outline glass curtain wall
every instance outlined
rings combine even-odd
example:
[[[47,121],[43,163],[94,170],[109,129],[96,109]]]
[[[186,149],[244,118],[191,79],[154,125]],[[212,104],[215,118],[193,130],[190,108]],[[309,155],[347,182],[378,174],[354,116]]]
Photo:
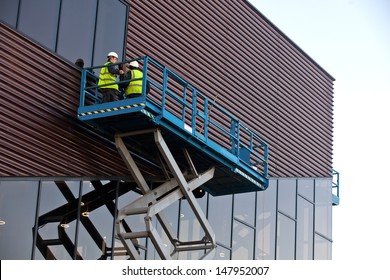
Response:
[[[117,211],[140,196],[134,183],[115,180],[81,180],[64,178],[20,181],[18,179],[0,178],[0,259],[128,259],[123,245],[115,234],[115,219]],[[199,205],[209,221],[216,236],[217,247],[215,259],[235,259],[292,260],[331,259],[332,232],[331,221],[332,207],[331,178],[273,178],[267,191],[213,197],[209,193],[198,199]],[[204,235],[202,228],[185,199],[181,199],[163,211],[172,228],[181,241],[201,240]],[[138,238],[137,244],[142,259],[160,259],[149,238]],[[134,215],[124,219],[124,227],[129,230],[140,231],[145,229],[143,215]],[[190,251],[176,254],[175,259],[198,259],[204,252]],[[160,231],[163,242],[172,250],[172,246],[158,221],[154,221],[156,230]]]
[[[86,67],[101,65],[106,62],[107,54],[112,51],[118,52],[120,62],[124,54],[127,31],[128,6],[125,2],[118,0],[36,0],[32,1],[26,0],[0,0],[0,20],[24,34],[30,38],[73,63],[79,58],[83,59]]]

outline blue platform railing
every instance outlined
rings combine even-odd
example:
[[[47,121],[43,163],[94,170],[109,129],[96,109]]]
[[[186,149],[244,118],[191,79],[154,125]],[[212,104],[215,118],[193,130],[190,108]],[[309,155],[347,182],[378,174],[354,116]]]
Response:
[[[84,68],[82,72],[80,95],[80,105],[78,111],[78,116],[81,120],[86,121],[112,116],[135,111],[150,114],[154,123],[172,128],[179,133],[189,134],[194,138],[209,146],[231,160],[248,169],[237,168],[236,172],[246,174],[260,174],[263,179],[262,185],[268,185],[268,146],[265,141],[229,112],[202,93],[184,79],[171,70],[149,57],[145,56],[128,61],[117,63],[118,67],[133,61],[138,61],[143,70],[143,88],[141,97],[126,99],[108,103],[102,103],[102,99],[98,84],[98,72],[103,66]],[[120,85],[122,81],[117,80],[114,84]],[[137,102],[137,108],[132,107]],[[252,178],[257,176],[249,176]]]
[[[340,201],[340,174],[336,170],[332,170],[332,177],[333,175],[332,184],[332,204],[336,206],[337,205],[339,205]]]

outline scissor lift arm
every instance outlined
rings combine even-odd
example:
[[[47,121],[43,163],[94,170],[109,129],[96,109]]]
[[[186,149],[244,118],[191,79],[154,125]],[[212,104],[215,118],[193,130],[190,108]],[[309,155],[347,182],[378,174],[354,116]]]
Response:
[[[140,255],[137,248],[137,238],[150,238],[161,259],[171,259],[177,252],[199,250],[205,252],[199,259],[208,259],[214,257],[214,250],[216,245],[214,233],[198,203],[193,193],[194,190],[205,183],[213,177],[215,168],[211,167],[206,171],[200,174],[197,173],[195,166],[191,166],[191,170],[195,170],[195,177],[188,181],[180,169],[165,141],[159,129],[152,130],[119,134],[115,135],[116,146],[121,156],[144,195],[119,210],[116,222],[116,227],[117,233],[128,253],[132,259],[140,259]],[[122,139],[139,133],[148,134],[153,134],[154,141],[157,147],[174,177],[151,190]],[[164,209],[170,206],[181,198],[185,198],[188,202],[190,206],[205,234],[201,240],[187,241],[183,242],[179,240],[164,214]],[[123,220],[127,217],[132,215],[144,215],[145,230],[136,232],[126,232],[121,225]],[[156,218],[175,249],[169,253],[164,243],[154,224]],[[193,164],[190,160],[188,164]]]

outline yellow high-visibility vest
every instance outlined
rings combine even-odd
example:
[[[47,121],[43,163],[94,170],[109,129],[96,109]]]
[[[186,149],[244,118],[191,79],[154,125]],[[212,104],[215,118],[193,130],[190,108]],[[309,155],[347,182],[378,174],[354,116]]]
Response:
[[[126,96],[127,95],[136,94],[141,94],[142,92],[142,80],[143,74],[141,70],[137,69],[133,69],[132,71],[131,69],[131,80],[125,91]]]
[[[116,76],[115,74],[111,74],[108,70],[108,67],[102,67],[101,70],[99,78],[98,85],[101,88],[112,88],[118,90],[118,84],[111,84],[116,82]],[[103,65],[107,65],[111,63],[110,62],[107,62]],[[110,84],[112,85],[107,85]]]

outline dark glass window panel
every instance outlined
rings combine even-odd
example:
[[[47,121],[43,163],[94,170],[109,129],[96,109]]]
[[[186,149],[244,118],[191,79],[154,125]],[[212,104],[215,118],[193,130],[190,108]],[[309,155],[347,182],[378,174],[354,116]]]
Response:
[[[130,230],[134,232],[137,231],[145,231],[145,224],[144,215],[132,215],[126,217],[121,224],[129,226]],[[118,198],[118,211],[127,205],[131,203],[140,197],[140,195],[133,191],[129,191],[125,193]],[[120,239],[115,238],[113,247],[118,251],[125,251],[121,249],[124,246]],[[147,238],[140,238],[136,241],[142,246],[147,246]],[[127,259],[129,257],[116,255],[115,254],[114,259],[119,260],[123,259]],[[152,248],[153,246],[151,243],[150,247]],[[121,230],[124,231],[124,228]],[[120,189],[121,191],[121,186]],[[143,252],[142,253],[144,256]]]
[[[231,251],[221,246],[217,245],[215,254],[214,259],[217,260],[230,260],[231,258]]]
[[[302,179],[298,179],[298,194],[304,197],[310,201],[310,202],[314,202],[314,179],[304,179],[300,178]]]
[[[31,259],[33,237],[32,230],[34,226],[36,209],[36,201],[38,190],[38,182],[25,182],[21,181],[17,182],[11,182],[1,181],[0,186],[0,260],[27,260]]]
[[[65,205],[68,211],[75,211],[68,203],[75,202],[78,198],[79,194],[80,182],[78,181],[63,181],[59,180],[57,181],[43,181],[42,184],[41,200],[40,205],[40,213],[46,213],[52,211],[52,210]]]
[[[41,195],[39,203],[38,232],[37,248],[49,249],[45,256],[44,254],[45,259],[52,259],[51,253],[57,259],[72,259],[74,256],[74,247],[69,247],[65,248],[66,244],[69,244],[68,239],[74,246],[77,223],[77,213],[79,204],[78,197],[80,185],[79,181],[46,181],[42,183]],[[48,240],[58,240],[58,244],[51,246],[46,246],[44,242]]]
[[[232,259],[237,260],[253,260],[254,242],[254,229],[244,225],[240,222],[234,221],[233,226]]]
[[[329,240],[328,240],[317,234],[315,234],[315,240],[314,255],[314,259],[317,260],[330,260],[332,257],[332,242]]]
[[[69,254],[64,247],[56,246],[48,246],[49,250],[54,253],[53,254],[57,260],[72,260]]]
[[[70,61],[75,62],[77,58],[82,58],[85,63],[85,67],[96,65],[101,65],[105,63],[108,52],[113,51],[117,52],[119,56],[119,60],[123,60],[123,55],[125,46],[128,15],[128,7],[126,3],[118,0],[85,0],[81,1],[75,0],[36,0],[32,1],[0,0],[1,7],[0,14],[0,19],[24,33],[34,40],[59,54]]]
[[[282,212],[295,219],[296,196],[296,180],[294,179],[279,179],[278,182],[278,210]]]
[[[277,238],[276,242],[277,246],[276,251],[276,259],[281,260],[294,260],[295,250],[295,221],[294,221],[282,214],[278,212],[277,231]]]
[[[123,61],[123,52],[127,19],[128,14],[127,13],[126,5],[119,1],[107,0],[100,0],[98,6],[98,17],[96,31],[95,46],[93,60],[93,65],[95,66],[104,64],[107,60],[107,54],[112,51],[117,52],[119,57],[118,61]]]
[[[35,260],[45,260],[45,259],[39,250],[35,250],[34,259]]]
[[[57,260],[71,260],[73,259],[74,251],[74,247],[69,247],[67,251],[67,249],[64,245],[64,241],[63,242],[62,240],[62,244],[48,246],[48,248]],[[74,245],[74,238],[76,230],[76,226],[77,222],[73,221],[67,224],[70,226],[67,228],[63,228],[61,227],[57,230],[61,233],[57,234],[61,236],[63,240],[65,240],[65,238],[69,238]],[[47,259],[47,256],[44,258]]]
[[[96,244],[96,243],[91,234],[88,230],[83,223],[81,223],[79,228],[78,235],[77,250],[78,252],[84,260],[96,260],[102,257],[107,247],[106,247],[104,242],[99,243],[101,244]],[[97,215],[100,214],[95,211],[94,213]],[[81,219],[89,219],[84,217]],[[88,225],[86,226],[90,229]],[[109,239],[107,241],[110,241],[110,237]],[[107,240],[105,238],[104,241],[106,241]]]
[[[168,207],[164,209],[164,210],[160,212],[165,218],[165,223],[170,226],[173,233],[177,234],[179,206],[180,202],[176,201]],[[170,241],[168,237],[157,218],[157,216],[153,216],[152,219],[153,227],[155,228],[163,243],[162,246],[166,248],[166,252],[171,253],[173,250],[173,246]],[[160,256],[150,238],[147,238],[145,243],[147,247],[146,258],[150,260],[161,260]],[[177,255],[172,257],[173,259],[177,258]],[[144,230],[146,229],[144,225]]]
[[[239,194],[234,195],[234,217],[240,220],[253,226],[254,225],[255,215],[255,205],[256,195],[253,191],[249,193],[245,193]]]
[[[297,201],[297,241],[296,258],[300,260],[309,260],[313,259],[313,251],[314,229],[314,208],[313,204],[302,198],[298,196]]]
[[[0,19],[8,24],[13,27],[16,28],[17,20],[18,8],[19,4],[19,0],[0,0]]]
[[[213,230],[215,234],[217,242],[226,245],[224,246],[230,247],[231,236],[232,216],[232,195],[218,196],[214,197],[210,195],[209,198],[209,206],[208,219]]]
[[[114,221],[114,216],[109,212],[109,207],[115,208],[115,201],[100,199],[98,203],[91,197],[98,197],[105,194],[101,193],[101,189],[109,189],[104,184],[100,190],[97,188],[101,185],[98,182],[93,184],[86,180],[83,184],[80,215],[81,223],[78,237],[79,237],[77,245],[78,251],[83,259],[98,259],[102,257],[102,255],[106,255],[106,249],[112,247],[112,236]],[[108,183],[116,185],[116,182],[106,182]]]
[[[315,184],[315,231],[321,234],[330,239],[332,238],[332,178],[327,179],[316,179]]]
[[[180,224],[179,229],[180,229],[179,238],[180,241],[192,241],[201,240],[205,235],[205,233],[187,200],[183,199],[181,202],[180,213],[180,221],[179,219]],[[193,251],[183,252],[179,253],[179,259],[199,259],[205,252]],[[206,212],[207,195],[201,198],[197,199],[200,207],[205,214]]]
[[[255,258],[265,260],[271,260],[275,259],[275,250],[276,212],[276,189],[277,180],[270,180],[269,187],[264,191],[258,192],[257,197],[257,219],[256,223],[257,231],[257,237],[256,241],[257,243],[256,254]]]
[[[54,51],[55,50],[57,34],[59,12],[60,4],[60,0],[35,0],[33,1],[21,1],[20,10],[20,14],[19,18],[18,29],[30,37]]]
[[[174,234],[175,234],[176,237],[178,233],[178,224],[179,206],[180,202],[178,200],[162,211],[160,212],[165,219],[164,221]],[[173,252],[174,247],[172,245],[166,232],[162,227],[161,223],[157,220],[157,216],[152,217],[156,223],[156,229],[158,232],[161,238],[164,243],[164,245],[168,250],[169,252]],[[176,254],[173,258],[177,258]],[[154,247],[151,242],[149,243]],[[158,254],[155,255],[158,256]]]
[[[58,34],[57,51],[59,54],[71,61],[74,62],[79,58],[83,59],[85,63],[85,67],[90,66],[92,61],[93,44],[94,42],[97,0],[85,0],[81,1],[77,0],[66,0],[62,2]]]

